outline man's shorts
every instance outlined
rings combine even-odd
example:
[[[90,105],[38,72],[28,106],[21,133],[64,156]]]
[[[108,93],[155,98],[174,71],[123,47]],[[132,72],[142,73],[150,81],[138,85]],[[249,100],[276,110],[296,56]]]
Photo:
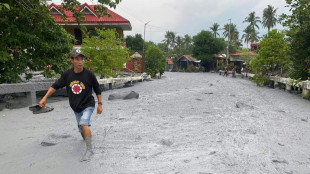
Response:
[[[74,112],[76,117],[77,122],[79,131],[80,132],[82,133],[82,130],[81,125],[86,125],[91,126],[90,122],[91,116],[95,108],[96,107],[88,107],[83,110],[84,111],[78,112]]]

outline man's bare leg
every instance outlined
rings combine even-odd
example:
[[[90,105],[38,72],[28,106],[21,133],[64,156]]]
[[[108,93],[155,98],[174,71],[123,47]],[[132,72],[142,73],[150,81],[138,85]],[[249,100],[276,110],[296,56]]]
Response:
[[[82,131],[82,135],[84,138],[89,137],[93,136],[91,135],[91,131],[88,125],[81,125]]]
[[[82,129],[82,135],[85,139],[86,145],[86,150],[81,160],[82,161],[86,161],[90,160],[90,158],[94,153],[92,149],[91,138],[91,132],[89,126],[85,125],[81,125]]]

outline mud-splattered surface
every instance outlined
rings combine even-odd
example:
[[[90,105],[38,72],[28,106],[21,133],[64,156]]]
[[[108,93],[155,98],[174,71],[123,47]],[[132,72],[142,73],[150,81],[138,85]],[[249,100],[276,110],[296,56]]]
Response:
[[[0,168],[2,172],[10,174],[21,173],[62,173],[71,174],[82,173],[151,174],[155,173],[188,174],[216,174],[220,173],[231,174],[247,173],[258,174],[276,173],[283,174],[310,173],[310,102],[290,93],[276,89],[258,87],[249,80],[228,78],[210,73],[166,73],[162,79],[139,83],[132,87],[103,92],[103,105],[104,111],[102,115],[93,114],[92,121],[93,144],[95,154],[90,162],[78,162],[85,147],[76,126],[75,118],[66,99],[49,104],[56,108],[50,113],[34,115],[26,108],[1,111],[0,124],[1,137],[0,150]],[[140,99],[107,101],[109,94],[134,90],[140,94]]]

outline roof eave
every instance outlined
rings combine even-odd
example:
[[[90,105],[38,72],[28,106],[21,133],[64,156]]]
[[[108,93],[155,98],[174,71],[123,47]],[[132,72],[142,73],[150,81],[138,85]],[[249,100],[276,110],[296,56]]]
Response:
[[[96,23],[83,23],[79,25],[90,26],[113,26],[122,28],[125,31],[131,31],[132,29],[132,27],[130,23],[112,23],[114,22],[110,23],[100,23],[94,22]],[[73,23],[57,22],[59,25],[64,26],[78,26],[78,24],[77,23]]]

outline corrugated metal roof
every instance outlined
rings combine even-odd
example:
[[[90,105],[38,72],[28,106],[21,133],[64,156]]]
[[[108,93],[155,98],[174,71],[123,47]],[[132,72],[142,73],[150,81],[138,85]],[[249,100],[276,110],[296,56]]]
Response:
[[[189,60],[190,61],[194,61],[192,62],[197,61],[199,60],[193,57],[191,56],[193,55],[184,55],[180,58],[184,58],[183,57]]]
[[[231,56],[243,56],[247,55],[256,56],[257,54],[257,53],[253,51],[250,51],[246,52],[242,52],[230,53]]]

